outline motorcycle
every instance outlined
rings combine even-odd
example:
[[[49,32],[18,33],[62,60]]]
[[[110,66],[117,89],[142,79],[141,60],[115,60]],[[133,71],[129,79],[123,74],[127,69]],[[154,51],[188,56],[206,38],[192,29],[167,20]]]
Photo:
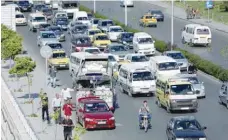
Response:
[[[142,123],[140,125],[140,129],[144,129],[145,132],[147,132],[150,127],[151,127],[149,121],[148,117],[149,119],[149,115],[145,114],[142,116]]]

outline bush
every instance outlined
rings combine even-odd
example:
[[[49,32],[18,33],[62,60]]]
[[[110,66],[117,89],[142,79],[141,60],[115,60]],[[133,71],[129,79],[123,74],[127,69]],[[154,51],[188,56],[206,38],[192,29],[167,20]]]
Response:
[[[190,53],[185,50],[176,47],[178,46],[173,44],[172,49],[181,51],[191,63],[193,63],[199,69],[204,72],[217,78],[222,81],[228,81],[228,70],[225,69],[220,66],[216,65],[213,63],[207,60],[202,59],[200,56]],[[163,41],[155,39],[155,46],[156,50],[162,53],[171,49],[171,43],[169,42],[167,43]],[[116,20],[113,20],[116,25],[122,26],[125,31],[134,33],[136,32],[140,32],[140,30],[137,30],[132,28],[128,26],[126,26],[122,23]],[[109,19],[109,18],[98,13],[96,13],[93,15],[97,18],[105,19]],[[91,10],[90,9],[86,7],[81,5],[79,9],[82,11],[91,12]]]

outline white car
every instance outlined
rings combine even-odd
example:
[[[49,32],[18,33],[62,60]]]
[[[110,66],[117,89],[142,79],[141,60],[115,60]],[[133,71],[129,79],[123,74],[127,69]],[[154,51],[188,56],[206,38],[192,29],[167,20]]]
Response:
[[[108,29],[107,33],[110,40],[113,41],[117,41],[118,40],[118,36],[123,32],[124,32],[123,28],[120,26],[109,26]]]
[[[97,28],[99,20],[101,19],[97,18],[92,18],[90,21],[90,27],[93,28]]]
[[[134,3],[133,0],[121,0],[120,2],[120,6],[123,7],[126,5],[128,7],[134,7]]]
[[[149,59],[146,55],[142,54],[129,54],[125,55],[125,56],[124,60],[130,62],[131,63],[135,63],[140,64],[144,66],[148,66],[149,64]]]
[[[20,25],[25,25],[26,27],[27,23],[27,20],[23,13],[17,11],[15,17],[15,21],[17,26]]]
[[[94,54],[100,54],[101,52],[99,48],[95,47],[83,47],[81,50],[81,52],[86,52]]]

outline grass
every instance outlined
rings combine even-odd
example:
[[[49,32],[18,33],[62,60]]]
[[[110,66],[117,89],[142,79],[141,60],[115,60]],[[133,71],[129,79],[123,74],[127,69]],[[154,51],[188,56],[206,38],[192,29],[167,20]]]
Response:
[[[214,9],[210,9],[209,15],[212,20],[220,22],[228,25],[228,12],[222,11],[220,11],[219,7],[220,6],[218,5],[222,3],[222,1],[214,1]],[[188,5],[195,9],[197,9],[198,8],[200,12],[201,16],[202,16],[207,19],[208,17],[208,12],[206,8],[205,10],[205,2],[207,2],[203,0],[195,1],[191,1],[185,0],[185,4],[184,2],[175,2],[175,5],[179,7],[186,8]]]

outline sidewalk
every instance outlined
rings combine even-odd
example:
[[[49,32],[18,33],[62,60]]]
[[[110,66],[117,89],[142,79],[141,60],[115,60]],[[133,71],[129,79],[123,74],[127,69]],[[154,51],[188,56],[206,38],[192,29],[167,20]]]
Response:
[[[189,19],[188,21],[196,24],[200,24],[204,25],[209,26],[209,27],[222,32],[227,33],[228,33],[228,25],[225,25],[225,24],[214,21],[212,21],[208,22],[208,19],[202,18],[198,19]],[[172,11],[172,7],[170,3],[158,1],[145,1],[145,2],[162,7],[166,9],[164,12],[170,15],[171,15]],[[174,17],[177,18],[187,21],[186,16],[186,14],[185,9],[181,8],[177,6],[174,6]]]
[[[50,87],[45,86],[45,71],[38,63],[37,66],[35,70],[31,74],[33,75],[32,80],[31,92],[30,97],[34,97],[34,113],[38,115],[38,117],[29,117],[29,115],[33,113],[32,110],[32,104],[24,104],[25,101],[28,101],[29,97],[28,90],[27,82],[27,78],[25,77],[20,78],[19,82],[14,78],[10,78],[8,72],[9,69],[5,68],[2,67],[2,76],[4,80],[8,86],[11,91],[14,92],[13,95],[17,101],[21,109],[25,116],[28,116],[25,118],[29,121],[28,122],[40,140],[61,140],[64,138],[63,135],[63,127],[59,125],[57,125],[57,130],[56,132],[54,120],[51,120],[51,125],[48,125],[46,121],[44,123],[42,120],[41,113],[41,109],[37,109],[40,107],[39,101],[40,103],[40,99],[38,95],[42,87],[47,94],[48,94],[49,100],[49,115],[51,115],[53,111],[52,112],[51,104],[52,100],[55,95],[55,93],[59,93],[61,87],[58,87],[54,89]],[[2,66],[4,65],[2,62]]]

